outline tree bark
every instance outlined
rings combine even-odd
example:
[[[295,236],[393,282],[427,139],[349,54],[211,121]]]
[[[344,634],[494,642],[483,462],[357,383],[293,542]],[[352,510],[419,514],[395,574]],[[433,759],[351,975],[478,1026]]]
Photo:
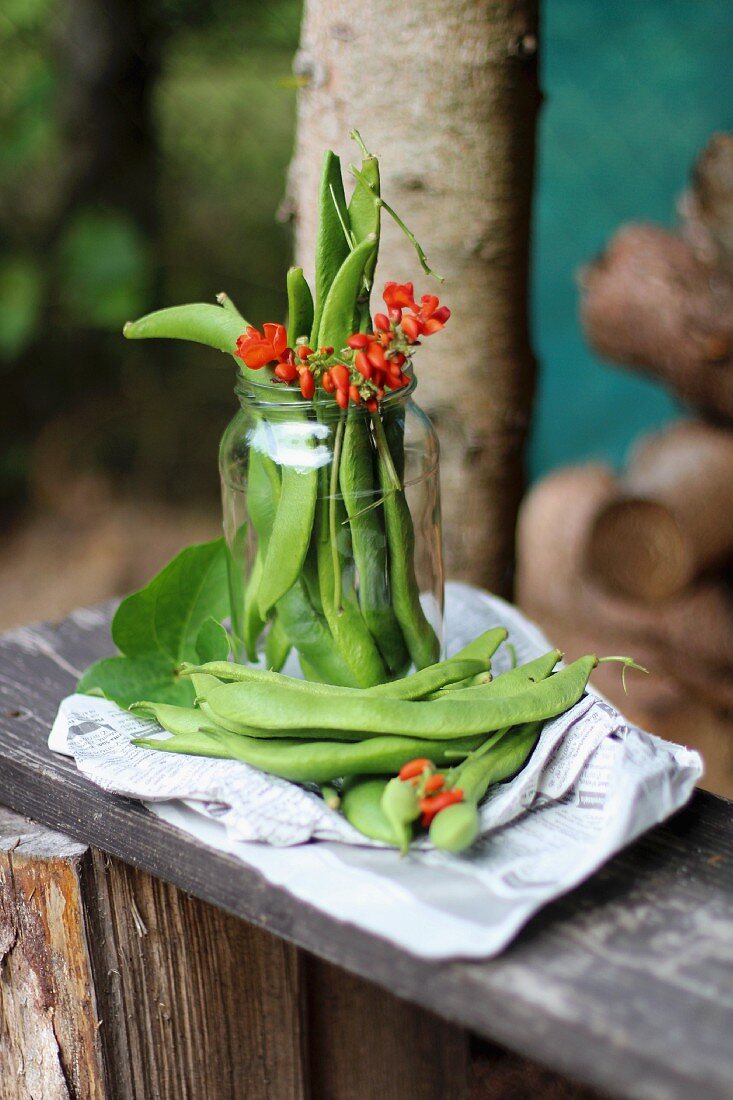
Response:
[[[523,487],[523,454],[531,413],[536,368],[528,333],[528,267],[536,119],[540,98],[537,79],[538,0],[457,0],[438,6],[423,0],[397,6],[387,0],[307,0],[295,70],[305,81],[300,97],[297,145],[291,169],[290,191],[297,229],[297,256],[308,272],[314,253],[318,178],[323,150],[328,146],[358,164],[358,150],[348,141],[350,127],[360,129],[368,147],[380,156],[384,197],[401,212],[445,280],[443,290],[421,273],[411,246],[386,216],[376,287],[388,279],[414,280],[420,291],[439,292],[454,312],[448,330],[420,350],[417,365],[420,403],[434,420],[441,439],[446,561],[449,573],[506,593],[511,589],[516,514]]]

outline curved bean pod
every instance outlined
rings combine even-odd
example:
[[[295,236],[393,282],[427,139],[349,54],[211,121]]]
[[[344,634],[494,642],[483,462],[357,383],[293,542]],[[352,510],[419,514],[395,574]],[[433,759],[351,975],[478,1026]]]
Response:
[[[344,231],[344,223],[348,228],[348,218],[339,157],[328,149],[324,155],[320,184],[318,230],[315,261],[315,311],[310,337],[310,347],[317,347],[319,342],[320,321],[328,295],[337,273],[349,253],[350,243]]]
[[[335,698],[362,698],[366,700],[378,698],[389,698],[411,700],[419,699],[433,691],[436,684],[447,684],[456,679],[460,680],[480,670],[483,663],[476,659],[461,659],[451,658],[403,678],[363,689],[340,686],[303,680],[260,668],[226,661],[209,662],[196,666],[183,663],[180,669],[181,675],[208,674],[219,681],[230,682],[269,684],[275,686],[282,685],[305,694],[329,695]]]
[[[351,783],[345,783],[341,798],[340,809],[346,819],[360,832],[367,837],[399,848],[398,838],[382,810],[381,801],[388,777],[358,777]]]
[[[583,694],[590,674],[597,664],[595,655],[578,659],[561,671],[515,696],[496,696],[485,699],[463,700],[410,701],[387,699],[341,698],[336,708],[328,697],[315,694],[310,697],[281,685],[277,688],[258,684],[225,684],[206,694],[206,701],[217,721],[236,720],[245,724],[267,729],[312,728],[360,730],[376,736],[386,734],[436,740],[471,736],[522,723],[550,718],[563,712],[576,703]]]
[[[409,657],[400,626],[391,604],[387,575],[386,537],[380,508],[365,510],[365,506],[372,503],[375,495],[370,434],[362,412],[351,408],[346,422],[339,473],[340,486],[350,525],[353,556],[359,578],[359,604],[364,620],[392,674],[401,674],[409,662]]]
[[[551,675],[562,655],[559,650],[552,650],[527,663],[510,670],[483,684],[471,684],[453,689],[454,685],[450,685],[431,694],[430,699],[459,698],[463,700],[478,700],[498,696],[516,695],[525,690],[533,684],[544,680]]]
[[[287,273],[286,282],[288,302],[288,343],[290,347],[295,348],[296,342],[301,337],[309,338],[313,326],[314,308],[311,292],[301,267],[291,267]]]
[[[384,499],[383,508],[388,546],[390,587],[393,607],[411,657],[417,668],[427,667],[438,658],[440,647],[438,639],[421,606],[419,588],[414,570],[415,540],[413,523],[403,489],[395,486],[388,445],[379,413],[375,413],[372,418],[377,443],[379,479]]]
[[[487,630],[456,652],[453,656],[460,658],[476,658],[488,662],[502,643],[507,639],[508,635],[506,628],[498,626]]]
[[[441,744],[408,738],[384,737],[354,743],[320,742],[305,743],[294,740],[267,741],[224,732],[185,734],[186,749],[182,748],[182,739],[159,740],[138,737],[133,744],[162,751],[184,751],[197,755],[215,755],[243,761],[265,772],[296,782],[326,783],[338,778],[355,775],[394,773],[407,761],[429,750],[436,763],[445,762],[444,752],[456,752],[457,741]],[[467,740],[463,747],[468,753],[475,743]]]

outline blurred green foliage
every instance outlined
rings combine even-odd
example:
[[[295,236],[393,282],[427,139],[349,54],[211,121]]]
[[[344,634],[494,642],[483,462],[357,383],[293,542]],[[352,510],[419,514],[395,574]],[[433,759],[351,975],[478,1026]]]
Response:
[[[69,452],[59,456],[60,466],[96,465],[155,494],[214,496],[216,481],[214,462],[218,437],[233,409],[232,376],[213,353],[184,345],[132,348],[118,336],[125,320],[161,306],[189,300],[210,300],[225,289],[255,321],[284,316],[284,280],[291,249],[289,225],[277,220],[292,143],[296,94],[288,81],[300,20],[300,0],[110,0],[6,0],[0,22],[3,73],[0,90],[0,359],[6,398],[0,411],[0,507],[24,503],[38,474],[37,450],[45,455],[50,437]],[[104,140],[127,114],[130,120],[117,163]],[[137,155],[138,175],[115,186]],[[148,82],[149,90],[142,106],[130,91]]]

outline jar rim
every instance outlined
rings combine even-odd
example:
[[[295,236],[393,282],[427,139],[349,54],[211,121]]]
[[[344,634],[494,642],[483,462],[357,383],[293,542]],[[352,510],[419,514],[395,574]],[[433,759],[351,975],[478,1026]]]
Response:
[[[341,412],[332,396],[325,393],[311,399],[304,399],[298,386],[276,383],[269,379],[261,382],[238,372],[234,390],[240,401],[247,400],[262,408],[275,408],[285,411],[291,402],[274,400],[267,400],[266,394],[270,394],[274,391],[297,396],[297,409]],[[387,391],[379,403],[381,408],[388,408],[401,402],[411,396],[417,386],[417,380],[410,370],[405,371],[409,379],[408,384],[398,389]],[[366,410],[364,405],[350,408]]]

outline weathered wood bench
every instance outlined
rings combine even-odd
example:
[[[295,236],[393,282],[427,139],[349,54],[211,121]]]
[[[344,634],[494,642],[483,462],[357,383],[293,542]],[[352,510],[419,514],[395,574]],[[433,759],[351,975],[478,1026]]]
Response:
[[[107,612],[80,612],[61,623],[18,630],[0,639],[0,804],[0,900],[0,1100],[115,1097],[136,1098],[370,1100],[597,1095],[569,1078],[617,1097],[729,1099],[733,1094],[733,819],[731,804],[700,792],[682,813],[641,840],[588,883],[538,916],[499,960],[431,964],[316,912],[232,858],[209,850],[128,800],[106,794],[79,776],[73,763],[49,753],[45,741],[58,704],[86,663],[110,651]]]

